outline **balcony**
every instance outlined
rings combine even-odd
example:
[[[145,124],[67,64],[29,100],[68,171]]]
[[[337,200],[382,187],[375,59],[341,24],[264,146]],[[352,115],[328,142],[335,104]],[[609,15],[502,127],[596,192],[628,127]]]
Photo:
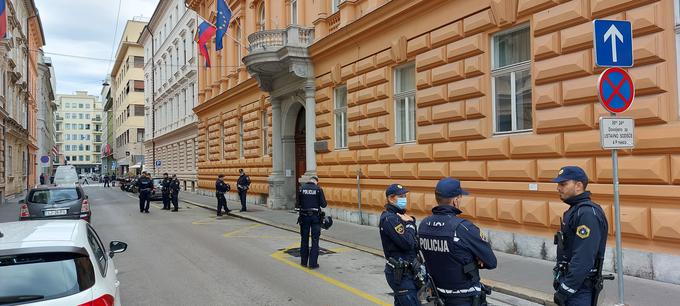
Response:
[[[314,29],[295,26],[290,26],[285,29],[268,30],[256,32],[248,36],[249,45],[249,54],[242,59],[247,67],[249,73],[256,77],[261,88],[265,91],[271,91],[273,79],[290,74],[302,79],[313,77],[313,71],[309,54],[307,49],[314,41]]]
[[[99,116],[96,116],[92,118],[92,121],[100,121],[103,119]]]
[[[59,121],[63,121],[64,119],[64,117],[60,116],[56,116],[56,120]]]

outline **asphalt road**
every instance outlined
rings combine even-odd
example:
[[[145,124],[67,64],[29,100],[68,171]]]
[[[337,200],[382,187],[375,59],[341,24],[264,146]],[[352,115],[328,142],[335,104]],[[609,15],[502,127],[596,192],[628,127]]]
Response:
[[[392,305],[393,298],[383,275],[384,259],[377,256],[323,241],[321,247],[333,253],[319,256],[320,268],[315,271],[299,266],[299,258],[292,254],[299,245],[299,236],[295,233],[233,217],[215,217],[215,212],[180,202],[180,212],[163,211],[161,202],[153,202],[149,214],[139,214],[137,198],[132,193],[123,192],[118,188],[106,188],[90,185],[84,187],[89,197],[93,216],[93,225],[106,245],[111,240],[125,241],[129,246],[127,251],[114,257],[120,283],[123,305]],[[0,206],[0,222],[13,221],[18,218],[18,207],[16,199]],[[492,305],[532,305],[530,303],[495,293]]]

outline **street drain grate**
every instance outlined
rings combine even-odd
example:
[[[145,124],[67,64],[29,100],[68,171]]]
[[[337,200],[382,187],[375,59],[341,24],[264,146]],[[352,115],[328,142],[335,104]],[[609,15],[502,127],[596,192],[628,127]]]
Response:
[[[300,248],[293,248],[285,250],[284,249],[284,253],[294,257],[300,257]],[[319,248],[319,253],[320,257],[322,255],[334,254],[335,252],[329,250],[324,248]]]

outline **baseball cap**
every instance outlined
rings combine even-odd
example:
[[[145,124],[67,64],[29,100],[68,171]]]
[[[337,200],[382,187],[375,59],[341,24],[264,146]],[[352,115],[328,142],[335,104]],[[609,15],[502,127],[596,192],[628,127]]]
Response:
[[[396,195],[403,195],[409,192],[406,188],[399,184],[391,184],[386,190],[385,194],[389,197],[389,196]]]
[[[435,193],[442,197],[447,198],[451,198],[456,197],[460,195],[469,195],[466,191],[462,189],[460,181],[451,177],[441,178],[437,184],[435,189]]]
[[[577,166],[565,166],[560,169],[557,177],[552,180],[552,182],[559,183],[565,181],[572,180],[587,183],[589,180],[584,170]]]
[[[318,182],[319,180],[318,176],[313,176],[309,179],[312,180],[314,180]]]

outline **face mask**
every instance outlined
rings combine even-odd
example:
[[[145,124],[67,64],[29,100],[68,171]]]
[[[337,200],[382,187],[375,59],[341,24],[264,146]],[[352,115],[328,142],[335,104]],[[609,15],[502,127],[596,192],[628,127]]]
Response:
[[[405,198],[400,198],[402,197],[398,198],[397,199],[396,204],[395,204],[398,208],[403,209],[405,209],[407,205],[407,199]]]

